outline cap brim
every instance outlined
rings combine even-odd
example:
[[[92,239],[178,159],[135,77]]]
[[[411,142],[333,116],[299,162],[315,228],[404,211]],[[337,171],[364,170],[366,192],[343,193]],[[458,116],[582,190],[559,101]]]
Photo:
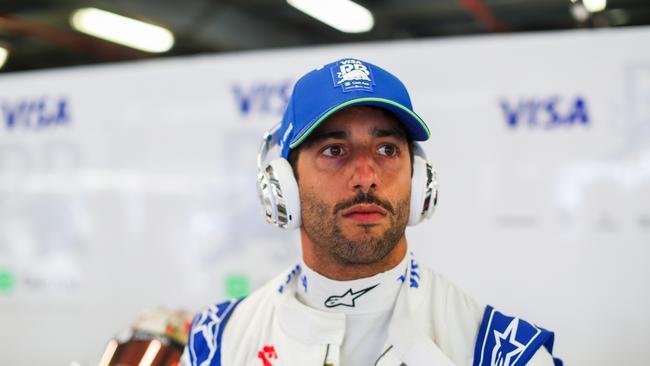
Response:
[[[408,135],[412,140],[419,141],[426,141],[430,136],[430,132],[425,122],[415,113],[405,106],[389,99],[368,97],[349,100],[343,103],[337,105],[329,109],[313,121],[309,123],[292,138],[289,147],[292,149],[299,145],[324,121],[333,114],[344,108],[357,105],[367,105],[379,107],[391,111],[403,124]]]

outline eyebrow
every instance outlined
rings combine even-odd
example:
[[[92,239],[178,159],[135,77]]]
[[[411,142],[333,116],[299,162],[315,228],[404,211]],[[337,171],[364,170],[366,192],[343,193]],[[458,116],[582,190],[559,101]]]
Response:
[[[334,130],[330,131],[326,131],[314,134],[309,140],[309,145],[314,144],[324,140],[333,139],[343,139],[348,138],[349,134],[346,130]],[[395,127],[397,128],[386,129],[382,129],[376,128],[371,131],[372,136],[381,138],[386,137],[392,137],[406,139],[406,134],[402,129]]]
[[[406,134],[405,133],[402,129],[398,128],[394,128],[390,129],[373,129],[372,134],[375,137],[393,137],[406,138]]]
[[[317,143],[317,142],[329,139],[344,139],[349,136],[348,132],[347,131],[339,130],[331,130],[333,131],[328,131],[322,132],[312,135],[310,139],[310,143]]]

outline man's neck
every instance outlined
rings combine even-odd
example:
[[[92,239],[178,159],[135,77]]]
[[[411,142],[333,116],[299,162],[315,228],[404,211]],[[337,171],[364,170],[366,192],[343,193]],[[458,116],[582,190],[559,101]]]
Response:
[[[307,264],[302,263],[300,284],[296,288],[296,296],[299,301],[311,308],[327,312],[343,313],[349,315],[376,314],[391,310],[404,281],[408,266],[409,257],[405,256],[403,260],[393,268],[369,277],[346,281],[338,281],[327,278],[314,271]]]
[[[339,281],[346,281],[369,277],[390,270],[399,264],[406,255],[407,245],[405,236],[403,236],[393,249],[383,258],[375,262],[365,264],[345,263],[331,253],[321,250],[315,245],[311,241],[302,230],[301,235],[303,258],[304,262],[314,271],[327,278]]]

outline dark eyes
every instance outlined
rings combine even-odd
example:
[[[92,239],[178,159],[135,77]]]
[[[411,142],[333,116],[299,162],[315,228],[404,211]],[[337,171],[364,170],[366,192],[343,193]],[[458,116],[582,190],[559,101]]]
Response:
[[[384,144],[379,147],[378,152],[381,155],[391,157],[396,155],[397,153],[397,148],[395,145],[389,144]]]
[[[346,151],[344,147],[340,145],[331,145],[324,148],[321,152],[324,155],[328,157],[338,157],[344,155]],[[377,150],[378,154],[383,156],[390,157],[396,156],[398,152],[398,148],[392,144],[381,144]]]
[[[343,147],[338,145],[331,145],[322,150],[322,154],[329,157],[335,157],[339,156],[343,154]]]

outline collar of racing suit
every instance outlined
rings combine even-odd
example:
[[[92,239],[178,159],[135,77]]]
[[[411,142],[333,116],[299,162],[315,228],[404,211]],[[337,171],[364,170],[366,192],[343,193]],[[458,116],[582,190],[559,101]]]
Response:
[[[395,366],[399,365],[420,366],[455,366],[422,329],[417,318],[417,313],[425,302],[424,298],[429,290],[420,288],[424,284],[420,282],[420,268],[411,254],[405,255],[404,277],[399,280],[397,296],[389,302],[390,306],[394,306],[389,326],[388,337],[383,352],[375,362],[374,366]],[[319,310],[306,305],[297,298],[301,287],[304,291],[305,265],[297,265],[289,272],[278,288],[279,296],[275,299],[280,329],[289,338],[302,345],[311,345],[316,350],[320,344],[326,346],[325,362],[319,364],[330,364],[338,365],[338,361],[328,363],[328,360],[338,360],[340,347],[344,339],[346,326],[345,312]],[[307,291],[309,291],[309,279],[307,279]],[[402,261],[396,268],[402,268]],[[360,297],[368,295],[373,289]],[[391,270],[385,272],[387,277]]]
[[[393,307],[401,286],[406,277],[407,263],[410,255],[405,255],[402,261],[390,270],[369,277],[347,281],[339,281],[330,279],[314,271],[303,262],[300,264],[302,269],[296,294],[299,301],[312,308],[327,312],[350,314],[367,314],[388,311]]]

